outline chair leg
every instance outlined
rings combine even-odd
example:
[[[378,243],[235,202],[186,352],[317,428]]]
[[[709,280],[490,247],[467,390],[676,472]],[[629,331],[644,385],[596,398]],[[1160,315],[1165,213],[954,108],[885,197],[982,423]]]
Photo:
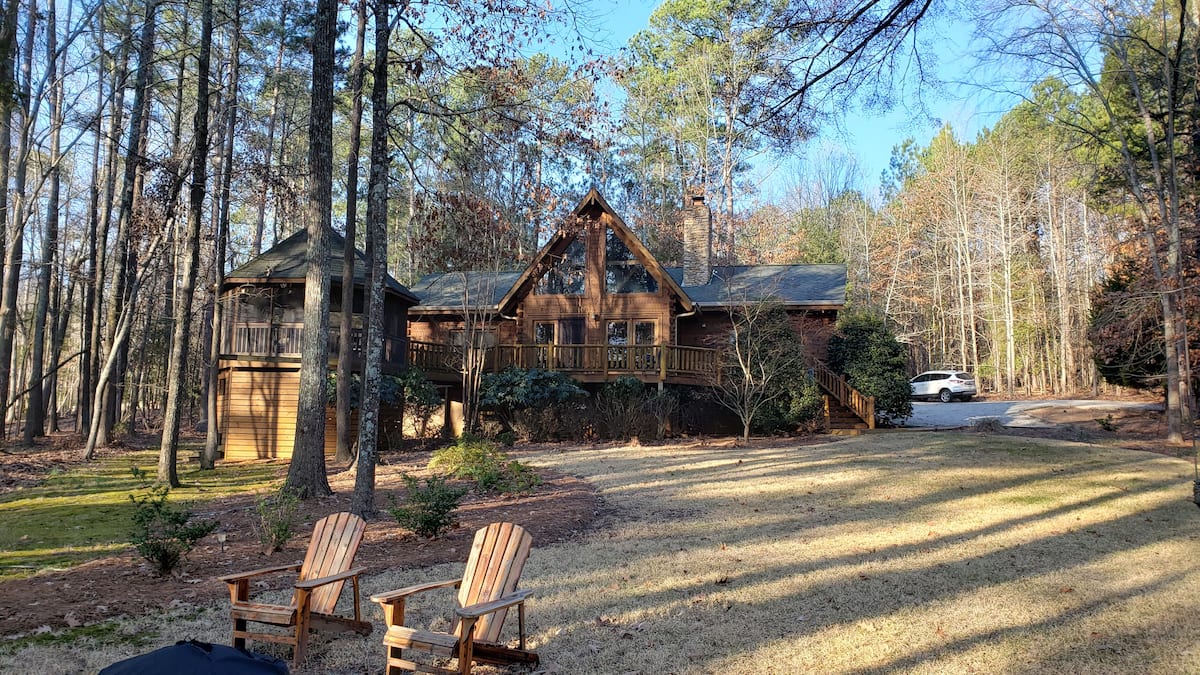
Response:
[[[295,644],[293,652],[293,669],[303,664],[307,656],[306,651],[309,628],[310,609],[309,604],[309,591],[297,590],[297,602],[298,608],[296,617],[295,634]]]
[[[460,633],[458,661],[459,671],[460,675],[470,675],[472,669],[473,653],[473,636],[475,625],[475,619],[464,619],[460,627]]]
[[[233,628],[234,636],[232,640],[232,646],[239,649],[246,649],[246,639],[243,637],[238,637],[236,633],[245,631],[247,627],[247,621],[244,619],[233,619]]]

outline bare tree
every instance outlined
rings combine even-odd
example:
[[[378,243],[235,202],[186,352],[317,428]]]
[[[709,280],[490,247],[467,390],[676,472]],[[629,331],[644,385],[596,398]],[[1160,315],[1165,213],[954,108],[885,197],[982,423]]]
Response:
[[[743,440],[748,440],[753,423],[768,405],[789,393],[788,383],[802,372],[804,354],[798,337],[789,324],[786,313],[776,301],[737,297],[727,280],[725,289],[729,334],[714,336],[712,346],[720,350],[720,363],[710,382],[712,396],[716,402],[736,415],[743,425]]]

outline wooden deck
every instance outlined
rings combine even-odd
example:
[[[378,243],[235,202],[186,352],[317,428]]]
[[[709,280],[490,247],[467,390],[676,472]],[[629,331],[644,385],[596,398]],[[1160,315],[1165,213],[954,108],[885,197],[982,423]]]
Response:
[[[650,383],[701,385],[710,384],[717,371],[717,351],[709,349],[674,345],[524,345],[498,345],[488,349],[485,368],[486,372],[496,372],[511,366],[523,368],[538,368],[565,373],[578,380],[587,383],[612,381],[622,376],[631,376]],[[421,369],[431,379],[442,381],[455,381],[459,376],[460,349],[451,345],[411,340],[409,344],[409,363]]]

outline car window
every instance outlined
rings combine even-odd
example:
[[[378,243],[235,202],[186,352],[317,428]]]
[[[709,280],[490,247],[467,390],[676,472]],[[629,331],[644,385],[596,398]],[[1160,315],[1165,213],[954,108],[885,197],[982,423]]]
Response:
[[[949,378],[949,373],[932,373],[929,377],[930,380],[943,380]]]
[[[929,380],[929,375],[925,374],[922,374],[913,379],[913,383],[918,383],[925,382]]]
[[[974,379],[971,373],[965,372],[959,372],[955,373],[955,377],[959,379],[968,380],[972,380]]]

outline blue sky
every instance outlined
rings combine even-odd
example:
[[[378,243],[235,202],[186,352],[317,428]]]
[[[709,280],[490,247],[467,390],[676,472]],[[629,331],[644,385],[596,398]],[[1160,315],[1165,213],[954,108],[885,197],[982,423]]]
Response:
[[[971,139],[980,131],[994,123],[1016,101],[1006,97],[998,99],[968,85],[945,85],[938,90],[922,92],[924,113],[913,99],[899,101],[891,111],[884,114],[870,113],[854,109],[845,111],[837,116],[837,124],[823,125],[818,136],[799,151],[804,156],[785,163],[760,163],[758,170],[763,198],[771,199],[803,177],[796,177],[805,161],[818,164],[824,156],[843,157],[849,154],[856,159],[863,178],[862,188],[869,194],[878,190],[882,173],[888,166],[893,148],[910,136],[923,146],[936,134],[943,122],[950,123],[960,138]],[[621,0],[596,7],[595,26],[603,47],[615,52],[636,32],[647,27],[649,17],[658,3],[641,0]],[[926,37],[935,37],[938,78],[950,82],[970,81],[969,26],[948,20],[925,26]]]

